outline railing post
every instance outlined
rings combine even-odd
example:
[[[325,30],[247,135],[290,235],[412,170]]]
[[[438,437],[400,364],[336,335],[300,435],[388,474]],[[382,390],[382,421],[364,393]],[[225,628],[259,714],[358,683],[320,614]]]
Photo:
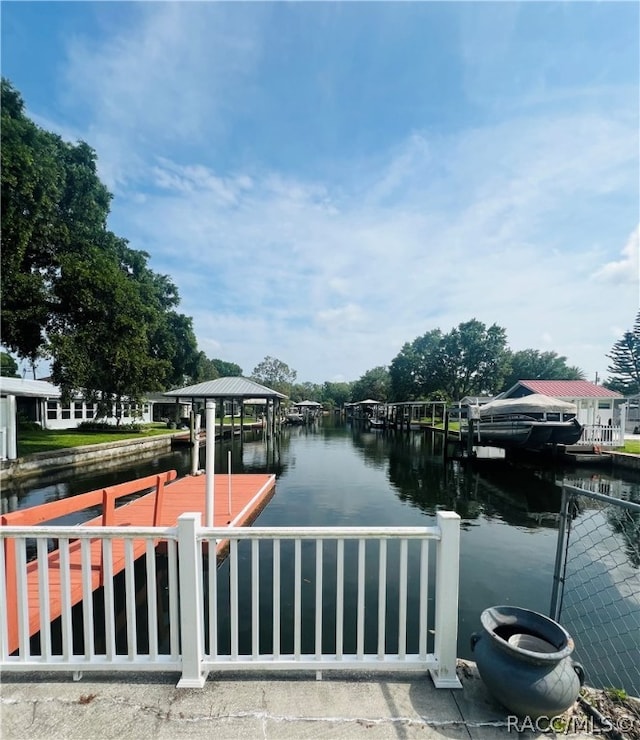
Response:
[[[450,511],[437,511],[437,525],[441,533],[437,548],[435,596],[435,625],[434,652],[438,667],[429,671],[436,688],[463,688],[456,674],[458,619],[460,517],[457,513]],[[420,628],[426,628],[425,624]]]
[[[176,687],[183,688],[203,688],[208,674],[201,667],[204,652],[203,625],[204,614],[201,572],[201,550],[198,546],[197,534],[201,524],[201,513],[185,513],[178,517],[178,565],[180,626],[182,665],[182,675]]]

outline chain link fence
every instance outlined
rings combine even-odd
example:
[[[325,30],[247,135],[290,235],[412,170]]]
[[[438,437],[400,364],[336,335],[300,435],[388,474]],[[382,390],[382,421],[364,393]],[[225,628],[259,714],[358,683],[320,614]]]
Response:
[[[568,630],[577,645],[573,656],[585,667],[586,683],[596,688],[623,688],[629,695],[640,696],[640,503],[616,497],[627,493],[618,486],[616,491],[610,488],[619,481],[581,481],[580,488],[564,482],[551,609],[551,616]]]

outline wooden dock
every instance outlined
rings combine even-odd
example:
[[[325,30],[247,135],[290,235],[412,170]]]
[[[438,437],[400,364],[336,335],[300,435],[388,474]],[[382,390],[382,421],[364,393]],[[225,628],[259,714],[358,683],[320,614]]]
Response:
[[[37,526],[90,507],[102,506],[102,514],[80,525],[84,527],[117,526],[144,527],[148,526],[169,527],[175,526],[180,515],[187,512],[200,512],[204,524],[206,475],[189,476],[176,480],[175,470],[34,507],[2,515],[0,522],[3,526]],[[247,526],[252,523],[275,492],[275,476],[267,474],[214,475],[214,527]],[[42,604],[37,559],[26,564],[27,587],[26,599],[30,637],[47,625],[41,624],[43,611],[50,623],[62,614],[63,602],[61,567],[68,556],[57,549],[47,555],[48,582],[45,586],[49,596],[47,605]],[[19,648],[19,597],[24,601],[25,595],[17,593],[17,563],[14,540],[6,538],[5,542],[6,598],[9,653]],[[80,540],[69,543],[70,606],[82,601],[86,586],[83,582],[82,556]],[[91,556],[90,581],[92,592],[102,586],[105,573],[101,540],[91,540],[89,545]],[[126,558],[124,541],[113,541],[110,574],[115,576],[125,568]],[[133,540],[133,558],[137,559],[145,554],[145,542]],[[143,491],[148,491],[131,502],[115,507],[116,500]],[[216,550],[219,557],[226,551],[228,541],[218,541]]]

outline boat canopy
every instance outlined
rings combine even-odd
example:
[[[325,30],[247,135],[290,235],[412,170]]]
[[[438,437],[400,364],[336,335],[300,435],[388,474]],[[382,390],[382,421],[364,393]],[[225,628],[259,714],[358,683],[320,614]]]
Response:
[[[494,416],[500,414],[520,414],[543,413],[577,413],[577,408],[576,404],[540,394],[530,394],[530,395],[518,398],[508,399],[500,399],[492,401],[480,407],[480,417]]]

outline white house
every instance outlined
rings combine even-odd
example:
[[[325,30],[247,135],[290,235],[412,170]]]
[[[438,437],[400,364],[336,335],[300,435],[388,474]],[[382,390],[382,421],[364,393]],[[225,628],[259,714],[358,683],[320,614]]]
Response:
[[[69,402],[63,403],[60,389],[47,381],[16,378],[0,377],[0,459],[13,459],[17,456],[16,443],[16,436],[18,416],[38,424],[44,429],[65,429],[76,428],[84,421],[96,419],[96,405],[85,401],[79,396]],[[145,402],[141,407],[125,402],[122,406],[121,423],[146,422],[151,420],[151,405]],[[99,420],[109,423],[116,424],[116,419],[112,417]]]
[[[623,398],[621,394],[591,382],[578,380],[521,380],[500,396],[502,398],[517,398],[536,393],[568,401],[576,404],[578,421],[584,425],[598,425],[609,426],[614,423],[614,406],[616,401],[622,402]]]

